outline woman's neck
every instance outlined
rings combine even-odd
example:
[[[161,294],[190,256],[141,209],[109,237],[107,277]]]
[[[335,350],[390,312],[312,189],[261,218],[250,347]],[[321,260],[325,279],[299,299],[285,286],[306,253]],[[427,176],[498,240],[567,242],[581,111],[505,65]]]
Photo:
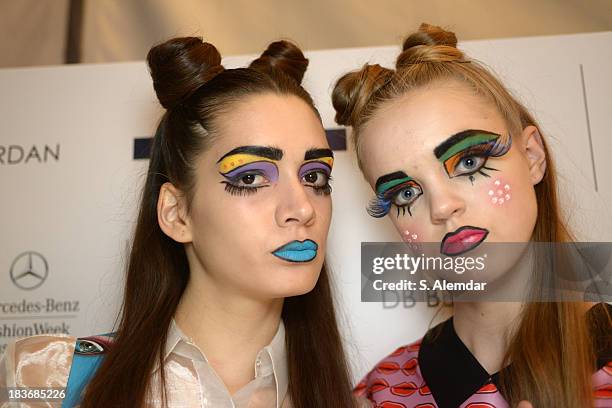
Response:
[[[514,331],[519,322],[522,303],[516,302],[456,302],[454,306],[453,325],[458,336],[478,361],[490,375],[502,369],[503,359]]]
[[[235,292],[231,293],[215,285],[200,274],[193,274],[178,306],[175,319],[179,327],[204,353],[209,363],[224,383],[232,395],[255,377],[254,365],[257,355],[260,350],[271,342],[278,329],[283,303],[283,298],[268,300],[254,299]]]

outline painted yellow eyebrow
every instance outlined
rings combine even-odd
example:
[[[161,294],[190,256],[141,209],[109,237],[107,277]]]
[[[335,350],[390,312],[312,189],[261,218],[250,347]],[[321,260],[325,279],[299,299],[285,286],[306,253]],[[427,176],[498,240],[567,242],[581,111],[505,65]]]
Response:
[[[265,161],[274,163],[275,161],[268,158],[256,155],[250,154],[240,153],[225,157],[219,163],[219,170],[222,174],[227,173],[237,168],[250,163],[254,162]]]

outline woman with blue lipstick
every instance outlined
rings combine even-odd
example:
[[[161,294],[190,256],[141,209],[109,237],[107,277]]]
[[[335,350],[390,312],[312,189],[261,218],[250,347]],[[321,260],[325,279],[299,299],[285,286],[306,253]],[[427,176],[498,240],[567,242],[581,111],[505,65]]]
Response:
[[[197,38],[175,38],[149,50],[148,61],[157,97],[166,110],[156,132],[129,260],[121,318],[115,334],[79,339],[57,336],[36,336],[11,343],[0,366],[0,387],[67,387],[63,407],[89,407],[346,408],[356,405],[336,320],[328,273],[324,261],[331,214],[330,182],[333,160],[319,116],[308,93],[300,86],[308,61],[296,46],[286,41],[275,42],[247,68],[224,69],[216,47]]]
[[[312,260],[316,257],[318,246],[315,242],[309,239],[303,242],[297,241],[293,241],[279,248],[272,253],[281,259],[283,259],[292,262],[308,262]]]
[[[507,90],[491,72],[459,50],[455,35],[438,27],[424,24],[405,40],[394,70],[375,65],[368,65],[339,79],[332,94],[337,123],[351,126],[359,166],[376,194],[366,209],[374,217],[389,217],[409,247],[438,243],[438,254],[454,257],[475,253],[483,243],[569,242],[572,236],[560,214],[553,163],[546,143],[534,118]],[[556,302],[499,302],[474,300],[454,303],[452,317],[429,331],[421,340],[398,348],[367,374],[355,391],[379,406],[398,408],[426,407],[457,408],[532,406],[536,408],[611,407],[612,361],[610,305],[603,304]],[[535,268],[527,279],[517,282],[518,294],[536,292],[543,272]],[[500,274],[486,277],[504,286],[515,264],[500,263],[495,265]]]

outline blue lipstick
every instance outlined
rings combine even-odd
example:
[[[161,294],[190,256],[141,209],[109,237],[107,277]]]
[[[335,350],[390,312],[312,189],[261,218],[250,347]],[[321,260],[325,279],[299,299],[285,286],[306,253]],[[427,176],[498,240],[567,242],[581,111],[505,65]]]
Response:
[[[290,242],[273,251],[272,254],[284,260],[291,262],[307,262],[313,260],[317,254],[318,245],[313,241],[309,239],[301,242],[296,240]]]

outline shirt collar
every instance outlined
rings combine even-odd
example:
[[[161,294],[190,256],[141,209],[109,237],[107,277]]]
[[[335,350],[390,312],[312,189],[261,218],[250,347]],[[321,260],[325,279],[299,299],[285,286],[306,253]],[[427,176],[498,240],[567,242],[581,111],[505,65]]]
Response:
[[[459,406],[482,387],[491,381],[491,377],[456,334],[451,318],[428,332],[423,339],[418,355],[419,365],[423,377],[438,405],[442,408]]]
[[[190,342],[192,341],[181,331],[176,323],[174,318],[173,318],[170,325],[167,336],[166,345],[164,355],[164,360],[166,360],[181,340],[184,340]]]
[[[255,364],[255,371],[257,376],[260,372],[259,361],[263,366],[267,361],[271,362],[273,372],[276,383],[277,408],[280,408],[283,401],[286,397],[288,389],[288,372],[285,337],[285,328],[282,319],[275,335],[269,344],[259,351]],[[168,358],[172,352],[178,352],[182,354],[188,353],[188,357],[198,360],[208,361],[203,353],[192,353],[193,347],[189,347],[185,351],[186,345],[193,345],[193,341],[181,331],[174,319],[172,319],[168,332],[164,356],[164,361]],[[157,364],[155,370],[160,369]]]
[[[484,385],[492,381],[499,389],[499,372],[491,375],[484,369],[458,336],[454,328],[452,317],[430,330],[423,338],[418,357],[420,370],[436,401],[441,408],[460,406],[464,401],[479,390]],[[612,305],[600,302],[588,310],[588,321],[591,326],[591,333],[594,337],[594,345],[598,361],[597,369],[601,369],[606,363],[612,359],[612,336],[596,337],[595,326],[600,322],[608,322],[605,308],[612,315]],[[505,370],[512,370],[512,363],[505,368]]]
[[[288,386],[288,371],[286,351],[285,332],[284,322],[281,320],[276,334],[269,345],[264,348],[260,353],[265,349],[271,358],[276,382],[277,402],[277,408],[279,408],[286,397]]]

